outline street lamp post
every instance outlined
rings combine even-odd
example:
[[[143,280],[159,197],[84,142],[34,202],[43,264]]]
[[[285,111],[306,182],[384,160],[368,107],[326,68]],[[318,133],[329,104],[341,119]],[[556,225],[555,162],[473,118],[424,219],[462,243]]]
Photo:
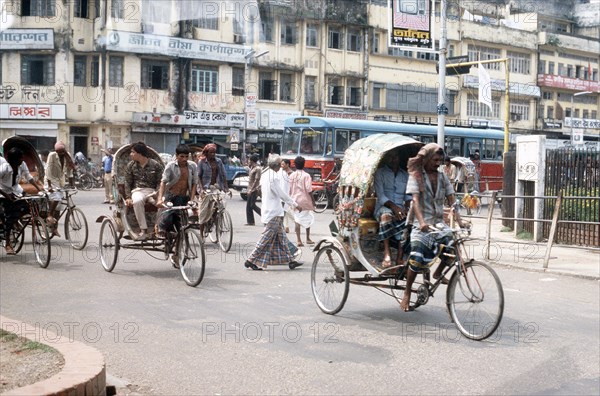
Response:
[[[573,94],[571,97],[571,124],[570,128],[571,136],[571,143],[572,145],[576,144],[574,140],[574,130],[573,126],[574,122],[574,97],[576,96],[580,96],[590,94],[595,92],[589,91],[581,91],[583,92],[578,92]]]
[[[247,140],[248,120],[248,103],[250,94],[249,90],[250,84],[249,84],[251,73],[251,67],[255,60],[269,53],[269,50],[263,51],[257,54],[255,50],[251,49],[245,56],[244,83],[244,109],[245,121],[244,136],[242,146],[242,155],[245,161],[246,157],[246,144]],[[251,97],[250,100],[254,100]]]

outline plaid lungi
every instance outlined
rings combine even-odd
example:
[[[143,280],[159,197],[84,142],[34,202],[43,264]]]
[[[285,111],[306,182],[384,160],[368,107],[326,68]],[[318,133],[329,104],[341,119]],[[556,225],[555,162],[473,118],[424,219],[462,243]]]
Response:
[[[406,220],[398,220],[394,215],[391,209],[383,206],[376,212],[376,219],[379,219],[379,225],[378,240],[382,241],[393,237],[397,240],[401,240],[403,236],[406,225]]]
[[[275,217],[267,223],[260,239],[257,243],[255,248],[249,256],[248,261],[264,269],[269,265],[288,265],[293,259],[293,255],[297,249],[288,239],[284,231],[283,224],[283,217]]]
[[[441,251],[440,246],[449,244],[452,239],[452,234],[445,232],[440,233],[432,232],[423,232],[416,228],[411,233],[411,244],[409,260],[410,268],[415,272],[419,273],[429,269],[433,263],[434,259],[440,255]]]

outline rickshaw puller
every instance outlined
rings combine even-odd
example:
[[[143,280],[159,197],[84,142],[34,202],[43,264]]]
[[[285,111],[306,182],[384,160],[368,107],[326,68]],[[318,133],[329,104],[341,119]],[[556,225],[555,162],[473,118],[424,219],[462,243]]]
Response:
[[[195,199],[198,176],[197,166],[194,162],[189,160],[190,154],[189,146],[181,144],[176,147],[176,155],[175,160],[168,163],[162,175],[157,202],[157,206],[161,206],[166,202],[170,202],[175,206],[182,206]],[[179,229],[181,226],[178,216],[174,213],[170,213],[161,217],[161,221],[158,225],[159,237],[164,237],[166,232],[175,229]]]
[[[447,198],[451,207],[455,200],[454,190],[447,176],[438,170],[444,157],[444,152],[441,146],[434,143],[430,143],[421,148],[417,156],[410,159],[408,163],[409,178],[406,192],[413,195],[413,202],[412,209],[415,219],[414,228],[411,234],[411,249],[406,277],[406,286],[401,304],[401,308],[405,311],[411,310],[410,305],[411,288],[417,274],[428,270],[434,259],[438,256],[441,245],[449,243],[452,236],[450,231],[446,237],[440,238],[429,232],[435,224],[443,223],[444,207],[444,199]],[[434,279],[439,279],[442,275],[442,271],[446,264],[444,258],[433,274]],[[442,283],[447,284],[447,280],[443,279]]]
[[[66,146],[62,141],[58,141],[54,146],[55,152],[49,153],[45,171],[45,181],[46,187],[49,192],[49,207],[47,219],[48,224],[52,227],[52,233],[56,236],[60,236],[57,227],[58,226],[56,218],[59,214],[56,209],[61,201],[64,197],[62,191],[55,191],[54,188],[64,188],[66,184],[66,178],[68,178],[70,186],[74,186],[73,172],[75,165],[70,155],[66,150]]]

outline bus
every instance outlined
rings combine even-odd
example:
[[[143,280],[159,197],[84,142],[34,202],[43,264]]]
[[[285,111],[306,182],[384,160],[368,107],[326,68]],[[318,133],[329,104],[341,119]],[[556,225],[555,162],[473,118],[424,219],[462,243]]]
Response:
[[[424,143],[436,142],[437,136],[437,126],[379,121],[356,120],[303,116],[285,119],[281,148],[282,158],[292,160],[299,155],[306,159],[305,169],[312,177],[314,190],[323,189],[324,182],[331,173],[336,161],[343,159],[345,150],[355,141],[375,133],[395,133],[411,137]],[[480,155],[481,165],[479,191],[502,190],[504,133],[498,130],[490,129],[455,127],[446,126],[445,131],[445,152],[450,158],[459,157],[469,157],[478,151]]]

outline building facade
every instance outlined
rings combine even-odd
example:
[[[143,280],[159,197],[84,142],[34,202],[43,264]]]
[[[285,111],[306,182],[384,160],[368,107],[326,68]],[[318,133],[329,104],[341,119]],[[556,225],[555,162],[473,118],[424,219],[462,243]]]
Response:
[[[6,0],[3,18],[7,21],[0,34],[0,139],[16,134],[28,137],[39,149],[51,148],[57,139],[67,142],[72,152],[81,151],[98,160],[102,147],[114,147],[134,141],[144,141],[160,152],[173,152],[176,144],[216,142],[223,152],[239,155],[251,149],[265,155],[279,150],[283,119],[303,115],[431,123],[437,122],[438,93],[437,53],[402,50],[389,46],[388,0],[245,0],[220,2],[153,0]],[[572,1],[572,8],[550,7],[541,2],[455,1],[448,7],[448,57],[465,56],[469,61],[508,59],[510,112],[504,111],[506,78],[504,62],[486,64],[492,83],[492,110],[478,102],[478,69],[473,66],[468,74],[446,77],[447,124],[499,128],[507,118],[511,133],[543,133],[558,139],[569,140],[574,127],[588,137],[596,140],[600,132],[598,67],[600,50],[597,2]],[[438,1],[433,12],[433,33],[439,42],[440,13]]]

